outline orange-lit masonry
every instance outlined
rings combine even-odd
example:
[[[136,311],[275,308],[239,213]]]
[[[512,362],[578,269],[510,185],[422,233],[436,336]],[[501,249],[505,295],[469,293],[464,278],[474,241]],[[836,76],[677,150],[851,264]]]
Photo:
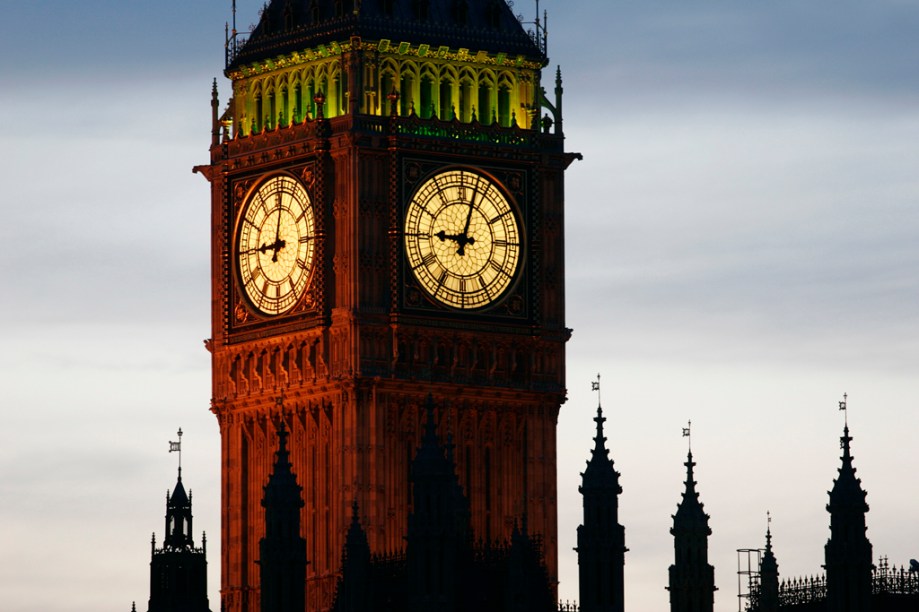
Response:
[[[540,62],[525,57],[353,39],[230,69],[234,96],[222,117],[215,97],[211,165],[198,168],[212,183],[212,313],[213,405],[222,437],[222,600],[228,612],[259,610],[258,544],[264,533],[263,491],[273,459],[278,421],[289,428],[291,461],[304,495],[302,529],[307,545],[307,610],[328,610],[332,602],[353,501],[357,500],[372,552],[401,552],[411,505],[410,465],[423,433],[423,401],[430,392],[437,407],[437,432],[443,441],[451,437],[459,480],[469,501],[475,538],[504,541],[525,515],[531,533],[542,537],[551,580],[556,574],[556,420],[565,396],[565,344],[571,332],[564,326],[563,173],[573,156],[564,152],[557,114],[554,131],[541,119]],[[520,264],[487,307],[463,312],[429,298],[411,275],[403,235],[405,205],[428,176],[459,166],[486,175],[513,205],[521,226]],[[303,187],[313,208],[315,246],[307,285],[293,308],[278,315],[259,311],[238,271],[239,227],[245,211],[267,181],[288,176]],[[250,249],[279,251],[277,235],[273,247],[255,239]]]

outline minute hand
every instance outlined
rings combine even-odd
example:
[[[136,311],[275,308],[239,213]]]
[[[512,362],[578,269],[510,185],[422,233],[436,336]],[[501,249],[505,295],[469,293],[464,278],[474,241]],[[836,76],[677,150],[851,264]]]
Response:
[[[462,234],[462,239],[458,241],[458,246],[457,253],[461,256],[465,255],[464,251],[465,244],[474,244],[474,239],[468,235],[472,215],[474,208],[474,204],[478,189],[479,184],[478,179],[474,186],[473,192],[469,202],[469,208]]]

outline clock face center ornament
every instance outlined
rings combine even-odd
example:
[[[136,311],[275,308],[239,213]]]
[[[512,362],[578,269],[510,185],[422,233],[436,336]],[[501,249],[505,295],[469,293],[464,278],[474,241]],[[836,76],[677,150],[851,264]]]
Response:
[[[496,182],[479,173],[463,169],[442,171],[428,179],[418,188],[407,206],[405,225],[405,250],[414,278],[429,296],[444,305],[460,309],[474,309],[489,306],[501,298],[515,279],[520,260],[521,244],[519,228],[513,207]]]

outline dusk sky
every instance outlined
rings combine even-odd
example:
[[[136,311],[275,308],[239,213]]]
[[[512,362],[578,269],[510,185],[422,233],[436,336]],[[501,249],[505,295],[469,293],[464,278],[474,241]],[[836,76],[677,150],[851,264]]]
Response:
[[[710,561],[716,567],[716,612],[737,610],[737,549],[763,547],[768,510],[781,577],[819,574],[830,522],[825,507],[839,461],[843,417],[836,404],[847,393],[855,464],[869,497],[868,532],[875,554],[898,566],[919,557],[919,469],[916,458],[919,396],[919,0],[702,1],[541,0],[549,15],[549,90],[556,64],[563,69],[566,147],[585,156],[567,171],[567,209],[568,399],[559,418],[560,598],[577,599],[575,531],[581,519],[579,477],[592,444],[596,398],[589,384],[600,372],[609,449],[621,476],[620,520],[626,529],[626,609],[636,612],[667,610],[667,568],[673,561],[672,516],[683,489],[687,440],[680,433],[690,419],[700,498],[711,516]],[[166,453],[180,426],[184,431],[183,480],[193,492],[195,540],[208,531],[210,607],[219,611],[219,432],[210,408],[210,360],[201,341],[209,336],[209,185],[190,168],[208,161],[211,81],[217,77],[223,104],[230,88],[222,76],[224,24],[230,17],[230,0],[34,0],[2,3],[6,33],[0,39],[3,211],[0,233],[6,281],[0,295],[0,408],[0,602],[9,611],[124,612],[147,609],[151,533],[163,538],[166,489],[174,487],[177,456]],[[256,21],[260,0],[238,0],[240,30]],[[513,10],[531,22],[536,6],[519,0]]]

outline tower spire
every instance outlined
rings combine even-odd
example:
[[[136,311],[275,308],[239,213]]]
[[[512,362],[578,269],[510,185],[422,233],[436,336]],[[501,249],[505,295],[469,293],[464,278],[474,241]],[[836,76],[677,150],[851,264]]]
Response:
[[[169,453],[178,452],[178,470],[177,482],[172,494],[167,496],[166,530],[164,540],[164,548],[170,548],[178,550],[192,546],[192,521],[191,498],[187,493],[182,482],[181,447],[182,431],[180,427],[177,432],[178,442],[169,441]]]
[[[151,540],[152,555],[150,567],[151,575],[151,586],[148,612],[167,612],[175,610],[186,610],[190,612],[208,612],[206,573],[206,552],[204,548],[195,548],[192,537],[193,521],[191,496],[186,491],[182,481],[181,469],[181,444],[182,430],[178,429],[178,442],[169,442],[169,452],[179,452],[177,482],[171,494],[167,493],[164,537],[162,547],[157,550],[155,536]]]
[[[429,393],[425,402],[426,419],[423,437],[411,466],[411,478],[413,506],[408,523],[406,562],[409,585],[413,585],[408,608],[416,611],[437,609],[446,612],[462,608],[459,602],[463,596],[463,569],[471,553],[471,534],[467,501],[458,482],[452,460],[437,438],[433,397]]]
[[[767,511],[766,547],[760,562],[760,582],[758,608],[758,612],[778,612],[779,601],[778,596],[778,565],[772,547],[771,520],[771,514]]]
[[[613,462],[609,457],[603,425],[606,420],[600,401],[600,374],[595,381],[591,381],[592,390],[597,392],[598,400],[594,446],[579,488],[583,498],[583,523],[577,530],[577,548],[579,568],[579,587],[582,612],[622,612],[624,605],[624,554],[627,550],[624,541],[624,527],[618,523],[618,496],[623,492],[619,482],[619,473],[615,471]]]
[[[828,612],[863,612],[870,606],[872,570],[872,546],[866,535],[866,515],[869,509],[866,499],[866,494],[856,473],[851,452],[851,438],[846,420],[840,443],[842,454],[838,475],[830,492],[827,510],[830,514],[830,526],[831,534],[825,547],[825,564],[827,583]],[[839,410],[847,410],[847,395],[839,404]]]
[[[676,513],[673,517],[673,527],[670,532],[674,536],[675,560],[669,569],[670,577],[668,590],[670,591],[671,612],[712,612],[715,588],[714,581],[714,568],[707,561],[708,544],[707,539],[711,534],[708,515],[704,512],[704,506],[699,500],[694,473],[695,464],[691,449],[687,452],[685,489]],[[683,428],[683,437],[689,437],[689,428]]]
[[[293,472],[287,445],[288,433],[282,420],[277,429],[278,443],[273,470],[264,489],[262,505],[265,509],[265,536],[261,539],[259,549],[260,554],[261,608],[262,612],[303,612],[305,603],[306,559],[306,541],[300,534],[300,510],[304,505],[301,494],[302,488],[296,483],[296,476]]]

